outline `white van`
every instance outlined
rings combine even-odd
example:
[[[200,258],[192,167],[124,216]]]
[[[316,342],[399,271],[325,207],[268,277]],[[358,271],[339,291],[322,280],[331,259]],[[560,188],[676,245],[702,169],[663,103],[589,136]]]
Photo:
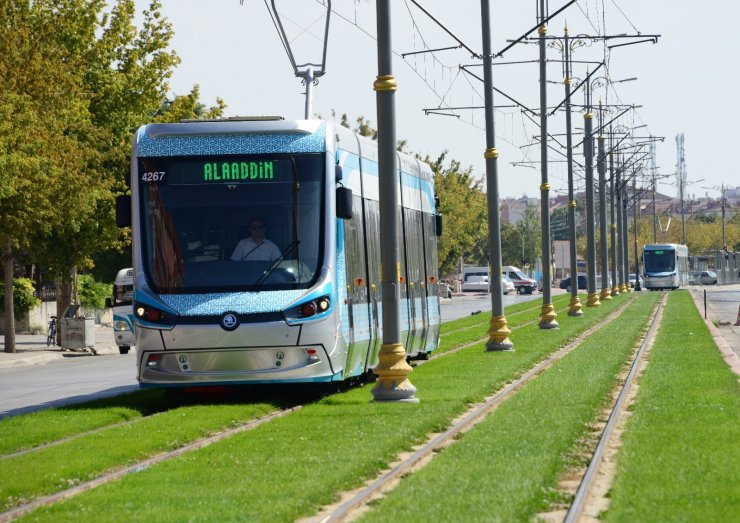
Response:
[[[519,294],[532,294],[533,291],[537,289],[537,283],[534,279],[528,278],[517,266],[503,266],[502,269],[503,274],[509,278],[513,282],[516,289]]]
[[[467,267],[463,269],[462,278],[462,285],[461,290],[471,292],[490,292],[490,288],[488,267]],[[516,288],[505,278],[502,278],[502,294],[507,294]]]
[[[114,338],[119,348],[119,354],[127,354],[134,343],[133,310],[133,268],[127,268],[119,271],[115,279],[113,290],[113,320]]]

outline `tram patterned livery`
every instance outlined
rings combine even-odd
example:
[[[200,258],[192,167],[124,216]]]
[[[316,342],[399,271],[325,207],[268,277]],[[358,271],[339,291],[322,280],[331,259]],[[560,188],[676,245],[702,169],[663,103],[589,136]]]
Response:
[[[142,127],[136,134],[132,159],[131,205],[125,197],[118,203],[118,223],[133,227],[134,309],[139,384],[147,387],[256,383],[340,381],[363,374],[376,366],[382,338],[382,304],[377,144],[329,122],[270,119],[232,119],[220,121],[155,124]],[[398,279],[400,284],[403,340],[409,356],[423,355],[438,347],[440,318],[437,276],[437,222],[432,171],[425,163],[398,152],[398,178],[400,231]],[[234,249],[245,238],[253,250]]]

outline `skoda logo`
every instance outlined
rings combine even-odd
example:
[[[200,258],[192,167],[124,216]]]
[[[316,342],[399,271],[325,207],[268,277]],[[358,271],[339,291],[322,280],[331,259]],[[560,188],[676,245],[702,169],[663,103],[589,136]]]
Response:
[[[237,328],[239,324],[238,316],[234,313],[229,312],[224,315],[221,320],[221,325],[224,330],[231,331]]]

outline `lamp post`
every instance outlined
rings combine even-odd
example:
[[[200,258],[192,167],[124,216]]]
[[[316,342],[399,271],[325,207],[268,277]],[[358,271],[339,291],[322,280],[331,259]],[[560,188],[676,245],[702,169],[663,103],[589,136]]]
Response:
[[[538,30],[539,38],[540,93],[540,113],[541,117],[540,124],[541,168],[541,183],[540,187],[541,195],[542,246],[543,266],[543,295],[539,326],[542,329],[551,329],[559,327],[551,296],[552,287],[551,282],[551,236],[550,229],[549,196],[550,185],[548,179],[547,138],[546,55],[546,36],[547,32],[545,8],[546,0],[540,0],[540,26]]]
[[[601,277],[602,275],[600,301],[611,300],[611,291],[608,282],[608,261],[606,215],[606,193],[605,138],[603,134],[603,111],[601,101],[599,103],[599,132],[597,137],[598,147],[597,167],[599,178],[599,213],[600,217],[599,224],[600,237],[599,241],[600,247]]]
[[[377,0],[378,75],[374,83],[378,118],[378,162],[379,172],[381,243],[383,326],[383,341],[379,354],[379,362],[374,371],[378,378],[377,383],[371,391],[375,401],[419,402],[415,395],[416,389],[407,377],[412,370],[406,361],[406,352],[401,340],[400,307],[400,263],[398,243],[399,222],[397,213],[398,201],[397,161],[396,150],[394,95],[397,87],[392,71],[390,0]]]
[[[497,161],[499,154],[495,145],[493,94],[491,37],[489,0],[481,0],[482,36],[484,80],[484,91],[486,134],[486,148],[484,155],[486,163],[489,236],[489,248],[490,252],[489,265],[489,280],[492,284],[490,288],[492,304],[492,315],[488,331],[489,339],[486,345],[486,351],[513,351],[513,344],[508,337],[511,332],[508,328],[503,308],[502,285],[501,286],[502,270]]]
[[[571,283],[571,295],[568,312],[568,316],[582,316],[583,312],[578,293],[577,253],[576,244],[576,231],[575,214],[576,204],[574,187],[572,129],[571,115],[572,105],[570,100],[571,92],[571,74],[570,53],[571,49],[567,26],[564,30],[565,75],[566,125],[567,164],[568,178],[568,208],[569,230],[570,273]]]

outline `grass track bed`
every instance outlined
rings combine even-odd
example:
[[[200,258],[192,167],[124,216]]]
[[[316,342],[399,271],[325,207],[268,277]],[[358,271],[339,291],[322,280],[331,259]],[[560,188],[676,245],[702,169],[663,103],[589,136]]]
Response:
[[[592,309],[582,318],[562,318],[560,330],[542,331],[535,325],[524,327],[512,335],[516,351],[509,353],[486,353],[483,343],[433,361],[415,370],[409,377],[418,389],[419,405],[375,403],[371,401],[370,386],[354,389],[307,406],[300,411],[190,454],[156,466],[50,507],[44,507],[29,515],[26,519],[62,521],[96,520],[161,521],[205,520],[291,521],[315,513],[319,506],[332,502],[336,493],[355,488],[364,480],[374,476],[400,452],[423,440],[427,434],[444,428],[472,402],[478,401],[613,311],[624,300],[614,300],[597,309]]]
[[[439,354],[487,337],[490,325],[491,311],[477,315],[463,318],[444,324],[450,326],[441,339],[440,346],[433,354]],[[510,329],[519,327],[526,323],[539,320],[541,305],[535,308],[531,307],[531,302],[517,304],[517,309],[506,310],[507,324]],[[553,305],[557,308],[562,307],[567,301],[560,296],[553,300]],[[530,305],[530,307],[524,307],[524,305]]]
[[[217,431],[230,428],[275,410],[275,407],[263,404],[248,405],[202,405],[177,408],[152,417],[140,418],[129,424],[115,426],[66,442],[0,461],[0,510],[7,510],[22,501],[57,492],[99,476],[105,471],[123,467],[165,451],[173,450],[199,438],[207,436]]]
[[[646,320],[661,295],[653,293],[643,295],[616,321],[593,335],[495,410],[483,421],[461,437],[457,443],[445,449],[422,470],[404,479],[398,487],[377,503],[361,520],[370,521],[530,521],[555,499],[554,489],[559,475],[573,463],[573,455],[578,449],[578,441],[605,403],[614,384],[614,379],[624,365],[646,325]]]
[[[612,504],[606,514],[606,520],[613,522],[716,521],[738,521],[740,508],[740,387],[736,377],[726,365],[688,293],[682,291],[671,293],[664,313],[671,318],[672,329],[659,331],[644,374],[640,381],[640,387],[617,460],[618,472],[610,494]]]

